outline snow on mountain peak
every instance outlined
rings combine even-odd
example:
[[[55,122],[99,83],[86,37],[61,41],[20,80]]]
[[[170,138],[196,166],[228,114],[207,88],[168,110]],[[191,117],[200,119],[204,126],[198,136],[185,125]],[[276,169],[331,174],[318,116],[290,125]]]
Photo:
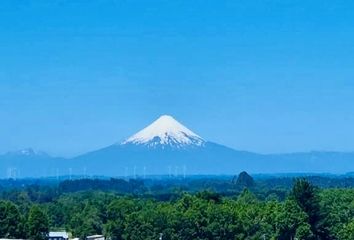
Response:
[[[180,123],[171,116],[167,115],[164,115],[160,117],[150,125],[145,128],[129,138],[122,143],[123,145],[126,144],[145,145],[149,147],[165,146],[167,145],[173,147],[182,148],[190,145],[195,146],[202,146],[205,142],[200,136],[196,134]]]
[[[32,156],[47,156],[47,154],[46,153],[41,151],[37,151],[31,148],[26,148],[24,149],[18,150],[16,151],[8,152],[8,154],[13,155]]]

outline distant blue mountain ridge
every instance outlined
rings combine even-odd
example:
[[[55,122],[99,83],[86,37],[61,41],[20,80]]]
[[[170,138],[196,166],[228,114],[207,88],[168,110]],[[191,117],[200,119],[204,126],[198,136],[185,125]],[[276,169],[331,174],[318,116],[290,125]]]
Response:
[[[313,152],[278,154],[260,154],[244,151],[240,151],[205,140],[178,122],[172,116],[162,116],[150,125],[121,143],[116,144],[69,159],[52,157],[47,154],[29,149],[8,153],[0,156],[0,178],[40,177],[68,175],[94,175],[118,177],[125,176],[170,175],[176,176],[205,174],[216,175],[232,175],[242,171],[253,173],[345,173],[354,171],[354,153],[332,152]]]

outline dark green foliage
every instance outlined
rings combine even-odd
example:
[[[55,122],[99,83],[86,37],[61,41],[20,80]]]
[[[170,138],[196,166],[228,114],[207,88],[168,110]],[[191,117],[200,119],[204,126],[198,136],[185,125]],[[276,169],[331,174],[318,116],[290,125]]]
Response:
[[[102,231],[102,219],[100,218],[100,214],[98,210],[98,209],[91,205],[86,205],[83,210],[83,211],[73,217],[70,223],[70,227],[72,230],[74,235],[80,238],[81,239],[85,239],[85,237],[90,235],[94,235],[97,233],[101,233]]]
[[[216,203],[221,203],[222,199],[222,196],[219,194],[214,192],[208,191],[203,191],[196,194],[197,197],[208,201],[212,201]]]
[[[110,180],[90,179],[68,180],[63,181],[59,185],[59,192],[71,192],[84,191],[93,190],[110,191],[114,191],[122,193],[131,193],[138,192],[144,190],[144,183],[141,181],[132,179],[127,181],[120,179],[111,178]]]
[[[305,239],[332,239],[325,225],[325,220],[324,211],[320,207],[320,199],[318,195],[318,191],[310,182],[305,179],[297,179],[291,192],[291,196],[298,205],[302,210],[302,211],[306,213],[308,217],[308,223],[310,226],[311,232],[313,233],[313,237],[308,237]]]
[[[298,238],[303,239],[307,239],[313,235],[310,229],[309,231],[310,226],[308,223],[308,217],[306,213],[302,211],[299,205],[292,199],[289,199],[282,205],[282,209],[277,217],[277,221],[279,222],[279,226],[278,230],[279,240],[284,240]]]
[[[28,224],[28,238],[32,240],[44,240],[47,238],[49,230],[49,222],[47,214],[39,207],[39,206],[35,205],[30,209],[29,214],[29,216],[27,224]]]
[[[23,238],[24,236],[24,231],[23,220],[19,211],[18,207],[12,203],[7,201],[0,201],[0,236],[8,238]]]
[[[93,181],[94,186],[90,187],[84,186],[90,191],[70,192],[65,193],[57,187],[39,187],[32,186],[21,189],[7,190],[0,195],[8,201],[0,201],[0,237],[25,238],[43,240],[46,236],[50,226],[51,230],[63,229],[72,232],[74,237],[79,237],[83,240],[87,235],[96,234],[104,234],[112,240],[158,239],[162,232],[165,240],[250,239],[272,239],[287,240],[296,238],[300,240],[327,239],[349,240],[353,239],[354,218],[354,189],[318,189],[305,180],[301,179],[296,181],[292,190],[288,192],[281,188],[267,188],[257,183],[253,188],[233,189],[219,192],[213,191],[215,186],[219,189],[226,189],[232,187],[230,179],[223,187],[221,181],[207,180],[209,181],[195,180],[190,186],[187,180],[176,189],[176,183],[158,181],[159,187],[152,188],[153,184],[142,187],[147,188],[148,193],[133,191],[128,195],[105,187],[106,192],[97,191],[97,182]],[[198,192],[182,190],[182,189],[204,189]],[[111,180],[99,180],[103,182],[110,182]],[[76,190],[83,188],[76,186],[74,182]],[[24,224],[28,228],[23,231]],[[136,186],[141,189],[141,184]]]

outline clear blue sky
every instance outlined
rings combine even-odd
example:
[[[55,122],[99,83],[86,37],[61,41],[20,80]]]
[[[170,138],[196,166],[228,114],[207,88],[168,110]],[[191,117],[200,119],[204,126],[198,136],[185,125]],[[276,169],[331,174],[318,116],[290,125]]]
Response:
[[[266,153],[317,150],[354,151],[354,1],[308,0],[268,0],[210,1],[206,0],[182,1],[161,0],[157,1],[115,0],[32,0],[2,0],[0,7],[0,152],[28,147],[43,150],[55,155],[70,156],[112,144],[129,136],[162,114],[170,114],[206,139],[239,149]]]

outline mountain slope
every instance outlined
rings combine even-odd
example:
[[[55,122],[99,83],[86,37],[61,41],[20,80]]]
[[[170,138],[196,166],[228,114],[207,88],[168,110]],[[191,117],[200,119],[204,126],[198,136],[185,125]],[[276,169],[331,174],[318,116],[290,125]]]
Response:
[[[31,177],[65,175],[104,175],[108,176],[159,175],[165,174],[174,175],[201,174],[229,174],[233,175],[238,172],[245,171],[252,173],[342,173],[354,171],[354,153],[320,152],[281,154],[272,154],[266,155],[236,150],[211,142],[207,141],[177,121],[173,117],[164,115],[145,128],[119,144],[114,144],[105,148],[90,152],[71,159],[54,158],[44,153],[34,151],[30,149],[0,155],[0,177]]]
[[[71,167],[76,169],[84,167],[87,171],[107,175],[133,175],[137,174],[141,175],[150,174],[192,174],[215,173],[220,174],[237,172],[245,167],[246,160],[250,160],[255,158],[257,154],[238,151],[207,141],[180,123],[172,117],[167,115],[163,115],[151,124],[121,143],[80,156],[70,161]],[[229,171],[225,172],[226,168]]]
[[[323,152],[313,153],[266,155],[234,150],[211,142],[206,142],[203,148],[193,148],[185,151],[170,149],[156,149],[150,150],[144,147],[138,147],[115,145],[86,154],[69,161],[71,168],[80,171],[84,168],[91,174],[99,174],[112,176],[137,175],[145,175],[176,174],[180,175],[189,174],[234,174],[235,172],[246,171],[252,173],[344,173],[353,171],[354,167],[354,153],[333,153]]]
[[[126,175],[165,174],[233,174],[240,171],[246,171],[257,173],[312,172],[320,172],[343,173],[354,169],[354,153],[304,153],[269,155],[265,155],[235,150],[218,144],[206,141],[170,116],[162,116],[150,125],[127,139],[120,144],[116,144],[78,157],[70,161],[71,168],[84,168],[89,172],[100,174],[118,176]],[[337,159],[336,165],[332,163]]]
[[[139,175],[152,174],[156,175],[161,174],[203,174],[207,173],[218,174],[234,173],[247,167],[247,160],[257,159],[258,154],[238,151],[228,148],[224,146],[209,142],[205,142],[203,147],[197,147],[180,149],[170,148],[150,148],[145,146],[133,145],[113,145],[109,147],[80,156],[70,161],[72,168],[85,167],[87,171],[107,175],[117,176],[138,174]]]
[[[43,152],[32,150],[34,149],[23,149],[18,151],[10,152],[0,155],[0,178],[6,177],[9,178],[37,177],[46,176],[54,176],[57,174],[58,168],[65,168],[65,160],[62,158],[56,158],[49,155]]]

